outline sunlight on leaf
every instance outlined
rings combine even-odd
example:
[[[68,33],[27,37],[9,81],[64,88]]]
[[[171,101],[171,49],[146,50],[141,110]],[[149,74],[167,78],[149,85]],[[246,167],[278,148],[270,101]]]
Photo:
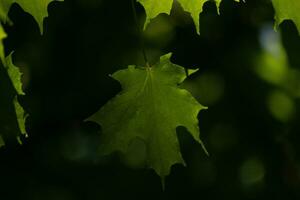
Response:
[[[30,0],[32,1],[24,0],[1,0],[0,3],[0,17],[1,21],[7,22],[8,20],[8,13],[10,8],[13,3],[16,3],[20,5],[24,10],[26,12],[30,13],[34,18],[37,22],[39,26],[42,33],[43,33],[43,22],[44,18],[48,16],[48,12],[47,9],[50,2],[57,1],[63,1],[61,0]]]
[[[295,24],[298,30],[299,33],[300,31],[300,17],[299,13],[300,7],[300,1],[298,0],[272,0],[275,11],[275,18],[276,22],[275,25],[276,29],[278,28],[281,23],[285,20],[292,20]]]
[[[26,131],[25,126],[26,117],[25,113],[23,109],[19,103],[17,97],[19,95],[23,95],[25,94],[22,89],[22,85],[21,78],[22,74],[17,67],[13,65],[12,58],[12,54],[11,54],[5,58],[4,51],[4,47],[2,41],[6,36],[5,32],[4,31],[0,25],[0,52],[1,68],[5,69],[10,80],[15,90],[15,97],[11,103],[15,109],[14,108],[15,114],[15,118],[19,127],[20,133],[26,135]],[[2,138],[0,135],[2,142],[0,145],[4,145],[4,143]],[[10,126],[7,124],[1,124],[1,126]],[[19,137],[16,138],[20,141]]]
[[[169,15],[171,11],[173,2],[173,0],[136,0],[141,3],[145,9],[146,15],[146,21],[144,27],[145,29],[150,22],[150,21],[159,15],[159,14],[164,13]],[[208,2],[210,0],[177,0],[182,7],[184,11],[189,12],[193,20],[198,34],[200,34],[200,14],[203,10],[203,7],[204,3]],[[221,0],[216,0],[216,2],[218,9],[221,2]],[[234,1],[238,2],[241,0],[236,0]]]
[[[160,62],[150,68],[146,67],[129,66],[128,69],[118,71],[111,76],[122,84],[123,91],[108,103],[95,114],[89,120],[99,123],[102,127],[103,132],[101,142],[100,153],[106,155],[118,151],[125,153],[129,152],[129,147],[133,140],[137,138],[145,143],[147,155],[146,161],[147,166],[154,169],[159,176],[163,179],[170,173],[171,166],[177,163],[185,164],[180,151],[179,142],[176,133],[177,126],[185,126],[195,140],[203,146],[202,141],[199,139],[198,114],[205,107],[199,104],[188,91],[178,88],[178,84],[181,84],[185,80],[186,76],[184,68],[170,62],[171,53],[161,57]]]

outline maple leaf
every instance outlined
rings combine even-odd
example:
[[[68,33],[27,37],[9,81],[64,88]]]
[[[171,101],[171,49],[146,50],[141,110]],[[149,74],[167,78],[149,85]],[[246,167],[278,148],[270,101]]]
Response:
[[[146,14],[146,21],[144,27],[145,28],[150,23],[151,19],[155,18],[157,16],[162,13],[168,14],[169,15],[172,8],[173,0],[136,0],[142,4],[145,10]],[[203,4],[210,0],[177,0],[180,4],[182,6],[183,10],[191,14],[191,16],[195,24],[196,28],[198,34],[200,34],[200,22],[199,24],[200,18],[200,14],[203,10]],[[221,0],[217,0],[214,2],[216,2],[218,9],[221,2]],[[236,0],[234,1],[238,2],[241,0]]]
[[[300,33],[300,17],[299,13],[300,7],[300,1],[298,0],[272,0],[273,5],[275,10],[275,21],[276,19],[275,25],[276,29],[284,20],[292,20],[295,24],[297,28],[299,33]]]
[[[0,71],[5,72],[9,79],[10,83],[13,87],[13,94],[10,92],[6,93],[6,91],[0,91],[3,95],[3,99],[1,99],[0,112],[1,116],[0,117],[0,130],[1,130],[0,134],[5,134],[8,132],[12,133],[16,131],[26,135],[25,124],[26,116],[24,111],[22,107],[19,103],[17,97],[19,95],[24,95],[22,88],[21,78],[22,74],[17,67],[13,65],[12,58],[12,54],[5,58],[4,48],[2,40],[6,38],[6,35],[1,25],[0,26]],[[1,135],[0,136],[0,147],[4,145],[4,141]],[[2,85],[4,80],[0,80]]]
[[[0,3],[0,19],[3,21],[8,21],[8,15],[7,17],[10,8],[13,3],[16,3],[20,5],[24,10],[26,12],[30,13],[34,18],[37,22],[39,26],[42,33],[43,33],[43,22],[44,18],[48,16],[47,8],[49,3],[53,1],[64,1],[62,0],[1,0]]]
[[[170,173],[171,166],[177,163],[185,164],[180,151],[179,142],[176,133],[176,128],[180,126],[186,127],[195,140],[201,144],[205,150],[199,137],[199,131],[197,115],[201,110],[206,108],[198,103],[189,92],[178,87],[184,80],[186,76],[184,68],[170,62],[171,53],[160,58],[160,62],[151,67],[145,67],[129,66],[128,69],[118,71],[111,76],[122,84],[123,91],[110,101],[95,114],[87,119],[99,123],[102,127],[102,131],[100,152],[104,155],[110,154],[116,151],[126,153],[132,141],[136,139],[142,140],[146,147],[146,162],[148,167],[153,168],[162,179]]]

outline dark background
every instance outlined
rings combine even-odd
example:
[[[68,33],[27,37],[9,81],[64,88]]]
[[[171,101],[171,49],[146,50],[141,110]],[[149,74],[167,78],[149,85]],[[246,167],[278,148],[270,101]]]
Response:
[[[197,35],[190,15],[175,2],[170,16],[162,14],[152,21],[142,36],[136,26],[130,0],[66,0],[62,2],[54,2],[49,5],[49,17],[44,20],[44,35],[40,35],[37,23],[16,4],[12,6],[9,15],[14,24],[4,26],[8,36],[5,42],[7,55],[13,51],[14,63],[21,68],[26,96],[19,98],[21,104],[30,115],[26,124],[29,138],[22,137],[23,145],[19,146],[13,137],[6,136],[7,147],[0,149],[0,199],[45,200],[134,199],[275,199],[300,199],[300,191],[299,133],[300,61],[300,40],[295,25],[289,20],[280,25],[280,32],[273,32],[274,12],[270,0],[249,0],[245,3],[237,3],[232,0],[223,0],[219,16],[214,2],[206,2],[201,17],[201,36]],[[103,158],[97,155],[101,127],[93,122],[83,122],[120,91],[119,83],[111,79],[108,75],[131,64],[144,65],[141,47],[143,37],[147,54],[150,63],[155,63],[163,53],[173,52],[172,61],[187,68],[199,68],[198,72],[183,84],[202,104],[210,108],[199,114],[201,137],[210,154],[208,158],[200,147],[182,127],[177,129],[187,167],[176,165],[172,167],[172,173],[167,178],[164,192],[162,189],[160,179],[153,171],[143,168],[143,156],[138,154],[138,148],[129,155],[121,156],[117,154]],[[1,88],[7,92],[1,99],[8,99],[12,97],[11,87],[5,74],[0,74],[2,82]],[[141,27],[146,16],[143,7],[137,3],[136,8]],[[8,106],[0,119],[8,123],[11,110]]]

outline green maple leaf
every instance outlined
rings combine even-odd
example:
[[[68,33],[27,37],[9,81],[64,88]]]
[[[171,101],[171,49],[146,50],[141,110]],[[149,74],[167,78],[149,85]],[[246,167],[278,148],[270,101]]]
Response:
[[[142,4],[145,10],[146,14],[146,21],[144,27],[145,27],[150,23],[151,19],[155,18],[157,16],[162,13],[168,14],[169,15],[172,8],[173,0],[136,0]],[[198,34],[200,34],[200,24],[199,22],[200,18],[200,14],[203,10],[203,6],[205,2],[210,1],[208,0],[177,0],[180,4],[182,6],[183,10],[190,13],[193,20],[195,24],[197,31]],[[221,0],[216,0],[216,2],[218,9],[221,2]],[[241,0],[234,0],[238,2]]]
[[[11,54],[6,58],[6,62],[4,66],[6,68],[7,72],[15,91],[15,96],[12,103],[13,103],[16,117],[17,122],[20,133],[26,135],[25,123],[27,116],[25,113],[24,109],[22,107],[19,103],[17,97],[19,95],[25,95],[22,88],[22,79],[21,81],[22,74],[19,69],[19,68],[14,65],[12,61],[12,54]]]
[[[142,4],[145,10],[146,14],[146,21],[144,27],[145,29],[148,24],[149,24],[151,20],[159,15],[159,14],[164,13],[169,15],[172,7],[173,1],[174,0],[136,0]]]
[[[129,66],[128,69],[118,71],[111,76],[122,84],[123,91],[92,116],[89,120],[99,123],[102,127],[103,135],[102,133],[100,152],[105,155],[118,151],[126,153],[132,141],[139,139],[145,143],[147,155],[146,160],[148,167],[153,168],[159,176],[163,178],[169,174],[171,166],[177,163],[185,164],[181,154],[178,139],[176,135],[176,128],[180,126],[186,127],[195,140],[203,146],[199,136],[199,131],[197,115],[205,107],[199,104],[188,91],[178,88],[179,84],[183,82],[186,77],[185,71],[183,67],[170,63],[170,54],[161,57],[160,62],[152,67],[143,67]]]
[[[295,24],[297,28],[299,33],[300,33],[300,17],[299,13],[300,7],[300,1],[298,0],[272,0],[275,11],[275,18],[276,22],[275,24],[276,28],[285,20],[292,20]]]
[[[25,124],[26,116],[24,111],[17,99],[17,95],[24,95],[22,88],[21,78],[22,74],[17,67],[13,65],[12,58],[12,54],[5,58],[3,42],[2,41],[7,37],[1,25],[0,26],[0,62],[1,60],[0,71],[5,70],[8,77],[9,77],[10,83],[13,87],[13,98],[11,98],[11,94],[3,95],[6,98],[1,99],[1,103],[5,104],[1,104],[0,107],[2,106],[1,111],[1,117],[0,130],[11,132],[15,132],[12,130],[18,130],[22,134],[26,135]],[[0,132],[0,147],[4,145],[3,139],[1,135],[4,132]],[[7,108],[2,108],[6,104]]]
[[[192,17],[196,27],[198,35],[199,33],[200,35],[200,25],[199,23],[200,17],[199,17],[201,12],[203,11],[203,6],[206,1],[207,3],[207,0],[178,0],[182,7],[185,11],[190,13]]]
[[[22,74],[19,69],[19,68],[14,65],[12,61],[12,54],[11,54],[5,59],[5,63],[4,66],[6,69],[12,83],[12,85],[13,85],[17,95],[25,95],[25,94],[22,89],[22,84],[21,80]]]
[[[61,0],[1,0],[0,3],[0,19],[3,21],[8,21],[8,15],[7,17],[10,8],[13,3],[18,3],[24,10],[26,12],[30,13],[35,19],[37,21],[40,28],[41,32],[43,32],[43,22],[44,18],[48,16],[47,8],[49,3],[53,1],[63,1]]]

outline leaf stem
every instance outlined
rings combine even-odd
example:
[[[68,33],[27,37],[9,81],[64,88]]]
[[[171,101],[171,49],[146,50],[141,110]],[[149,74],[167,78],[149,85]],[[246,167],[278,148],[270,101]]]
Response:
[[[151,67],[148,61],[147,54],[145,48],[145,46],[143,34],[143,29],[141,28],[140,27],[138,20],[136,7],[135,4],[135,0],[131,0],[131,2],[133,14],[134,19],[136,27],[140,37],[141,37],[140,42],[142,52],[144,60],[146,64],[146,67]]]

